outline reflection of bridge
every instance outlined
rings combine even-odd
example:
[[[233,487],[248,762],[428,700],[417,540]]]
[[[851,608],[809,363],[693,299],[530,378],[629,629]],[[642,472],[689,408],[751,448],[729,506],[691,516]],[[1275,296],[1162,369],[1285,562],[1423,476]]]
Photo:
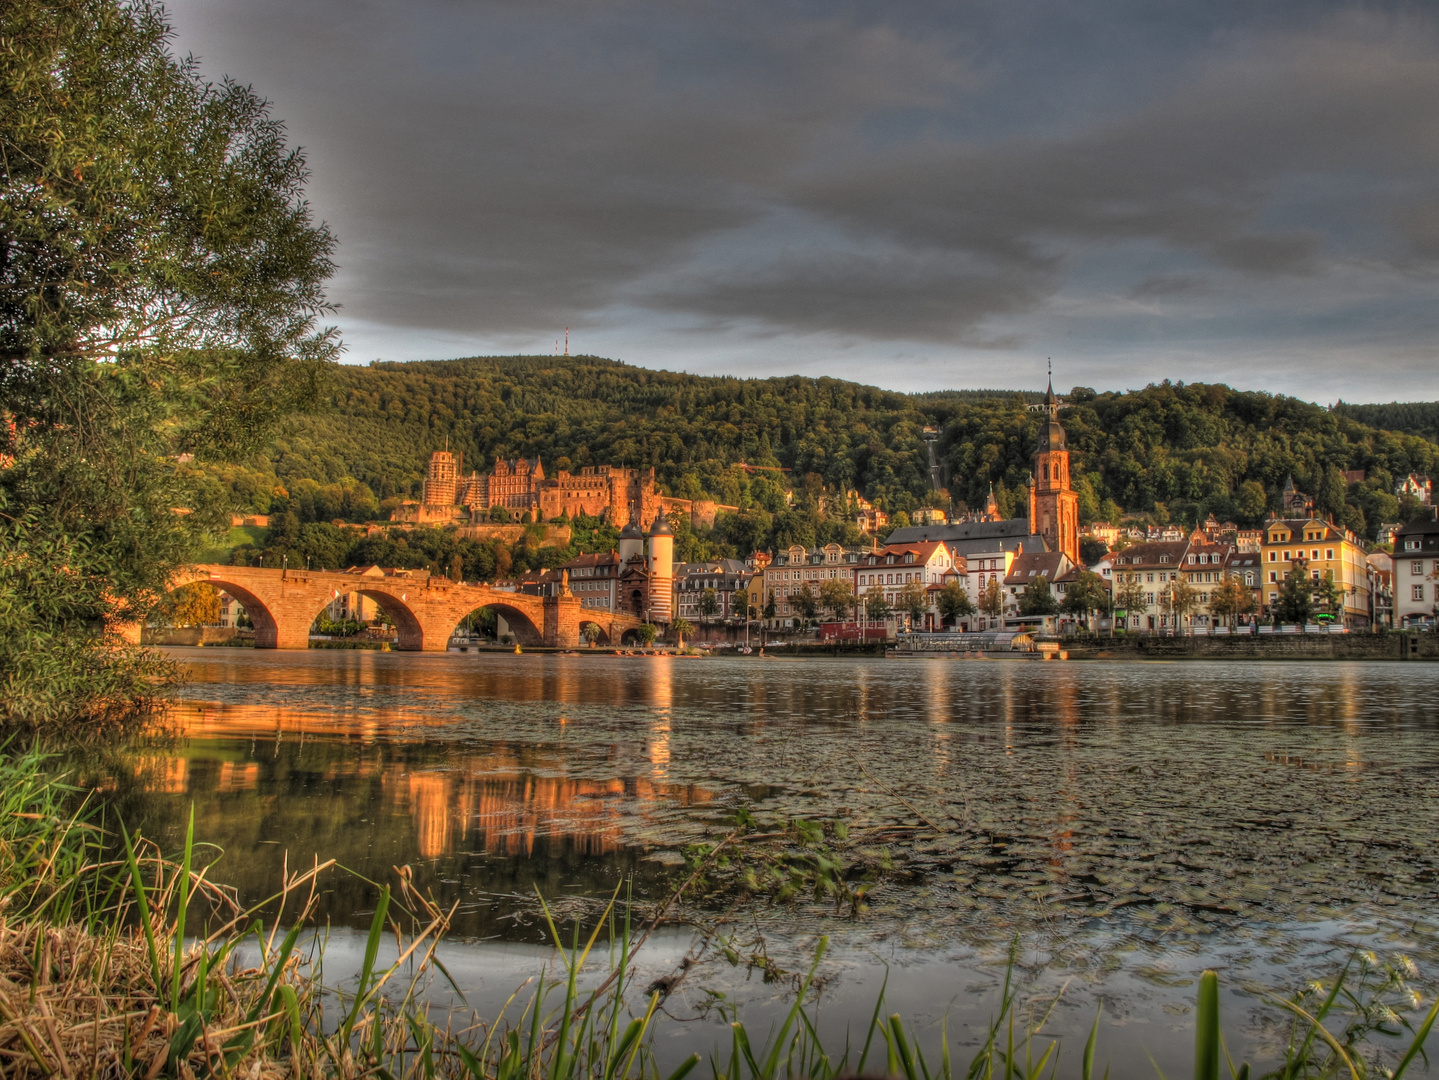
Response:
[[[458,623],[478,608],[491,608],[504,617],[519,644],[576,648],[583,623],[595,623],[605,644],[619,644],[625,633],[639,629],[639,618],[582,608],[580,600],[571,594],[543,597],[448,581],[445,577],[372,577],[333,571],[303,571],[200,564],[176,576],[171,587],[206,581],[238,600],[255,627],[256,648],[306,649],[312,624],[323,608],[336,598],[354,592],[374,601],[396,627],[399,650],[444,651]]]

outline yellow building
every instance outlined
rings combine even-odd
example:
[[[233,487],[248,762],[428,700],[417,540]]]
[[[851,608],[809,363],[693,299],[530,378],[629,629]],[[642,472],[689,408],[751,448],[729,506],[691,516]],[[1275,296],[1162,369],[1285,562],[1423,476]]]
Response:
[[[1315,517],[1273,519],[1266,524],[1261,551],[1264,611],[1271,614],[1278,601],[1287,572],[1301,560],[1307,573],[1315,580],[1331,579],[1344,597],[1344,624],[1351,628],[1368,628],[1371,615],[1370,579],[1366,553],[1355,535],[1329,521]]]

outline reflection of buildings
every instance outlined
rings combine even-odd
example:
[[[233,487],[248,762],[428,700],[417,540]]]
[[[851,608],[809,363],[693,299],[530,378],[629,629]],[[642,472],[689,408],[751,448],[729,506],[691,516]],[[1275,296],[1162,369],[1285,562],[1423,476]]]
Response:
[[[531,856],[538,842],[563,843],[579,855],[606,855],[625,847],[625,815],[634,811],[627,801],[676,800],[681,806],[709,802],[713,794],[693,787],[658,784],[646,779],[591,780],[549,776],[531,770],[504,752],[465,758],[459,770],[428,770],[381,778],[388,802],[413,817],[421,857],[439,857],[463,845],[499,855]]]
[[[177,712],[178,736],[215,739],[264,735],[249,761],[151,754],[134,758],[132,768],[140,788],[153,794],[194,796],[258,792],[262,800],[274,796],[267,786],[288,783],[284,770],[296,766],[277,752],[282,746],[301,744],[306,736],[321,735],[338,750],[309,774],[326,795],[348,826],[360,819],[388,820],[413,837],[395,837],[399,850],[414,849],[421,858],[435,858],[466,849],[506,856],[531,856],[539,843],[565,847],[579,855],[614,854],[634,841],[626,831],[662,802],[681,807],[710,803],[715,793],[701,787],[663,783],[651,777],[577,778],[565,775],[570,763],[563,755],[501,744],[487,752],[446,756],[443,769],[399,746],[376,750],[376,736],[414,730],[404,717],[349,716],[243,706],[223,706]],[[646,750],[654,776],[662,775],[669,753],[672,664],[657,660],[653,679],[636,691],[643,696],[615,704],[645,704],[656,710]],[[573,695],[563,679],[525,696],[525,700],[554,700]],[[377,816],[370,808],[377,799],[390,813]]]

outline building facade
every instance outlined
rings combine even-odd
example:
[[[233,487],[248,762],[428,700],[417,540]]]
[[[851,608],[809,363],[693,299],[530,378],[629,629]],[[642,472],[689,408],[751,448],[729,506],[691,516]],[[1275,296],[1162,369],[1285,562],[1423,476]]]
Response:
[[[821,617],[818,600],[824,581],[837,579],[846,583],[851,593],[855,592],[855,571],[862,551],[835,544],[810,550],[798,545],[777,553],[761,571],[763,600],[760,610],[766,629],[775,630],[794,628],[806,618],[801,595],[806,589],[816,602],[815,620]]]
[[[699,627],[720,623],[741,622],[745,615],[746,590],[751,574],[743,561],[735,559],[720,559],[703,562],[675,564],[674,573],[674,612]]]
[[[927,631],[939,629],[943,621],[938,609],[938,593],[949,580],[967,581],[967,566],[963,556],[955,556],[944,541],[922,541],[916,543],[888,544],[882,549],[861,554],[855,568],[855,593],[861,609],[865,609],[870,596],[879,594],[898,617],[898,622],[910,623],[909,614],[900,611],[906,588],[918,587],[926,605],[918,624],[910,624],[909,629]]]
[[[1394,625],[1399,628],[1434,627],[1439,616],[1439,507],[1430,507],[1429,512],[1406,525],[1396,532],[1392,560],[1392,600]]]
[[[1290,571],[1300,567],[1316,581],[1330,580],[1342,596],[1342,620],[1350,629],[1370,627],[1372,618],[1371,573],[1366,552],[1356,536],[1329,520],[1309,516],[1293,518],[1275,518],[1266,523],[1264,543],[1261,554],[1263,571],[1263,598],[1266,614],[1273,615],[1286,577]]]

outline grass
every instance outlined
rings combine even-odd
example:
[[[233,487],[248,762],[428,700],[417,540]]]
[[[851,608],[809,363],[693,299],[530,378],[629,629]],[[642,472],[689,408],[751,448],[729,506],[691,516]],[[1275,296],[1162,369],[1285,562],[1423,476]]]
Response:
[[[228,562],[231,552],[241,545],[249,544],[262,549],[267,542],[270,530],[264,527],[254,526],[232,526],[219,543],[204,549],[195,560],[200,563],[221,563]]]
[[[286,874],[273,898],[242,910],[231,892],[207,879],[205,846],[195,840],[192,815],[182,850],[172,856],[106,817],[106,808],[48,774],[44,755],[0,749],[0,1073],[7,1077],[215,1078],[245,1080],[287,1077],[500,1080],[677,1080],[700,1068],[716,1080],[829,1079],[879,1073],[908,1080],[1028,1080],[1058,1074],[1062,1045],[1042,1033],[1057,996],[1035,1020],[1023,1021],[1015,981],[1016,939],[998,1004],[976,1053],[958,1061],[946,1027],[930,1056],[899,1015],[887,1013],[882,989],[862,1037],[828,1048],[818,1031],[812,990],[826,946],[822,941],[781,1022],[762,1038],[734,1016],[727,1041],[662,1072],[653,1050],[653,1031],[665,989],[633,986],[635,956],[683,890],[700,882],[722,854],[719,844],[642,927],[631,927],[633,905],[615,895],[586,934],[576,921],[567,940],[540,901],[558,962],[553,981],[541,973],[527,999],[515,994],[497,1016],[487,1019],[431,1010],[422,997],[427,981],[450,979],[436,950],[453,915],[416,890],[404,869],[381,892],[353,985],[323,985],[323,938],[305,932],[330,862]],[[1268,1079],[1402,1077],[1418,1063],[1439,1009],[1437,1001],[1421,1016],[1408,962],[1358,954],[1333,978],[1271,1003],[1289,1018],[1288,1039]],[[1194,1062],[1195,1080],[1249,1080],[1254,1070],[1230,1060],[1220,1029],[1218,975],[1205,971],[1197,995]],[[1083,1080],[1100,1077],[1101,1024],[1097,1016],[1075,1063]],[[396,959],[381,964],[382,945],[393,937]]]

